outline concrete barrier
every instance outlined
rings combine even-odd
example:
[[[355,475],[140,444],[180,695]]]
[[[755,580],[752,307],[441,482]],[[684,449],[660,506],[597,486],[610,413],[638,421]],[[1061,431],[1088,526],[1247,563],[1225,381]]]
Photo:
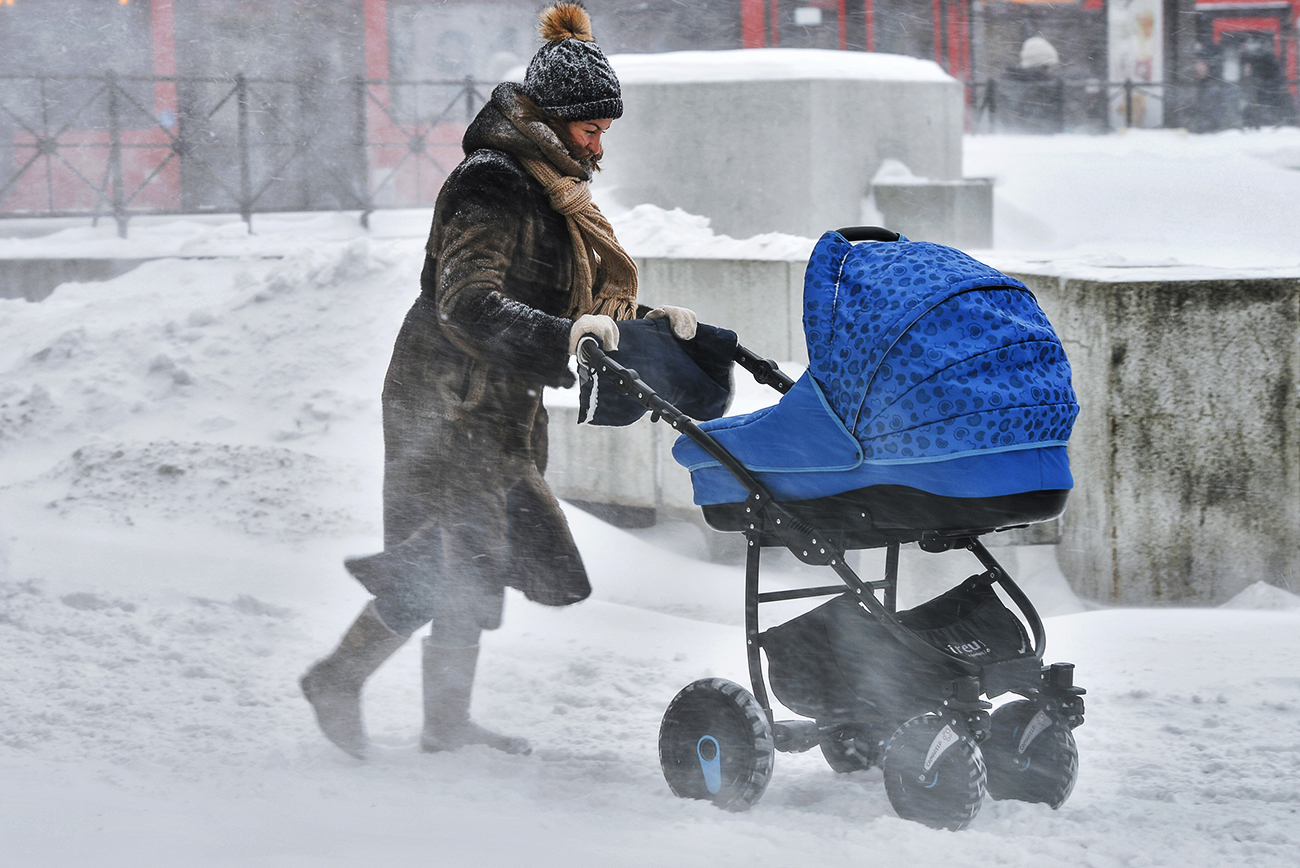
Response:
[[[16,258],[0,261],[0,298],[11,299],[23,298],[29,301],[40,301],[49,296],[59,284],[70,282],[94,282],[110,280],[129,272],[147,259],[83,258]]]
[[[663,424],[652,424],[647,417],[624,429],[576,425],[576,396],[572,390],[565,392],[548,391],[550,452],[547,480],[559,497],[589,505],[611,518],[623,517],[629,523],[640,523],[653,513],[692,518],[695,512],[688,473],[671,459],[670,449],[677,434]],[[736,330],[742,344],[763,357],[803,365],[807,360],[801,317],[804,260],[638,259],[641,300],[647,304],[670,303],[693,308],[702,321]],[[770,402],[780,396],[772,392]]]
[[[1082,409],[1069,449],[1076,487],[1063,519],[1003,542],[1059,542],[1058,557],[1063,572],[1079,595],[1108,604],[1216,604],[1261,579],[1300,592],[1300,305],[1300,279],[1170,279],[1079,278],[1018,274],[1035,292],[1065,343]],[[656,515],[695,516],[687,472],[671,460],[672,430],[644,419],[625,430],[576,427],[573,407],[552,406],[550,480],[559,497],[633,511],[642,524]],[[643,260],[646,299],[696,305],[706,320],[736,329],[747,346],[779,360],[803,360],[800,313],[802,262],[739,262],[724,260]]]
[[[913,240],[928,241],[964,249],[989,249],[994,245],[991,217],[993,206],[993,183],[991,179],[964,179],[959,181],[893,183],[875,182],[872,186],[873,202],[882,215],[882,224]]]
[[[744,345],[767,358],[807,363],[807,352],[802,325],[802,307],[805,260],[663,259],[637,259],[640,276],[640,300],[647,304],[675,304],[691,308],[702,321],[734,330]]]
[[[1260,579],[1300,592],[1300,409],[1296,400],[1300,373],[1300,279],[1105,280],[1019,275],[1033,289],[1066,345],[1082,410],[1069,447],[1077,486],[1063,520],[1058,559],[1073,588],[1085,597],[1116,604],[1221,603]]]
[[[624,207],[647,203],[709,217],[713,231],[742,239],[769,231],[816,237],[828,228],[859,224],[873,178],[885,160],[898,160],[917,176],[937,183],[962,180],[963,86],[931,61],[883,54],[795,49],[743,50],[612,56],[610,60],[621,80],[625,114],[613,127],[601,182]],[[991,227],[991,198],[982,220]]]

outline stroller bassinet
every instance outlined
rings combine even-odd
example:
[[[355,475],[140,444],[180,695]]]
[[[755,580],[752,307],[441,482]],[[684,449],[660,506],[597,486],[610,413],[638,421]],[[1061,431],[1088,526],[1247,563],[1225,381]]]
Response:
[[[1065,447],[1078,409],[1062,344],[1026,286],[949,247],[912,242],[879,228],[830,231],[817,243],[806,271],[803,315],[810,365],[797,382],[740,346],[735,361],[784,394],[777,404],[754,413],[695,423],[587,341],[578,358],[683,432],[672,453],[690,471],[696,502],[713,528],[747,534],[746,629],[752,692],[719,678],[689,684],[669,705],[660,733],[663,771],[675,793],[741,809],[758,800],[766,786],[773,750],[806,750],[817,745],[837,772],[883,765],[890,800],[900,815],[938,826],[960,829],[972,820],[987,789],[996,797],[1062,804],[1073,786],[1077,756],[1070,731],[1082,721],[1082,690],[1072,685],[1072,664],[1043,665],[1044,631],[1033,606],[979,540],[980,535],[1060,516],[1072,484]],[[986,570],[909,612],[895,612],[899,547],[911,541],[927,551],[970,550]],[[842,585],[759,593],[761,550],[782,545],[804,562],[832,567]],[[759,604],[828,595],[830,602],[765,631],[759,631]],[[886,548],[886,577],[865,582],[844,562],[847,549]],[[766,655],[771,689],[786,707],[811,720],[775,721],[767,698],[760,648]],[[989,715],[989,699],[1010,692],[1026,697]],[[997,586],[1018,606],[1023,622],[1001,601]]]
[[[847,515],[855,506],[866,510],[869,523],[840,528],[846,548],[869,546],[901,535],[954,530],[987,530],[1059,516],[1072,483],[1065,446],[1077,412],[1068,363],[1056,334],[1025,285],[955,250],[934,244],[903,242],[856,245],[834,231],[818,241],[805,276],[804,319],[810,365],[777,405],[751,414],[705,422],[700,426],[783,501],[834,501],[800,507],[817,515]],[[743,504],[748,492],[722,464],[685,436],[674,446],[674,457],[691,471],[696,501],[711,524],[721,530],[744,530]]]

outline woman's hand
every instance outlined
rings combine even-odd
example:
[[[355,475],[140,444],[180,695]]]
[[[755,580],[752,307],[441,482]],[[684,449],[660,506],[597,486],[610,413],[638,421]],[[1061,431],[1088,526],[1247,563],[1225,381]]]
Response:
[[[649,319],[667,317],[671,330],[675,337],[681,340],[690,340],[695,337],[697,330],[697,316],[692,310],[682,307],[667,305],[663,305],[648,312],[644,318]]]
[[[603,349],[607,351],[617,350],[619,337],[618,327],[611,317],[604,315],[596,315],[586,314],[575,320],[570,332],[568,350],[571,355],[576,353],[578,342],[583,335],[589,334],[600,340]]]

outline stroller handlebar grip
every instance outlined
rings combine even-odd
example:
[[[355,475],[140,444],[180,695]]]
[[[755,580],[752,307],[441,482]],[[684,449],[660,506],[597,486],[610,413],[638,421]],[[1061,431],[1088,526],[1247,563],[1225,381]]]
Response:
[[[902,236],[898,233],[881,227],[871,226],[858,226],[838,229],[837,233],[850,242],[868,241],[885,242],[898,242]]]
[[[588,333],[580,337],[577,344],[575,355],[579,363],[589,368],[593,367],[605,358],[604,354],[603,345],[599,338],[592,334]]]

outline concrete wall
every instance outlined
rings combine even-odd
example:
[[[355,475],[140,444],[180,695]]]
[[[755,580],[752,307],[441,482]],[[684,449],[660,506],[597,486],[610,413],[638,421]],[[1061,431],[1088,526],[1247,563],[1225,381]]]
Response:
[[[806,260],[638,259],[640,300],[647,304],[674,304],[692,308],[701,321],[734,330],[743,345],[766,358],[807,363],[807,352],[802,325],[803,284]]]
[[[609,133],[601,186],[624,206],[648,203],[708,217],[715,232],[741,238],[774,231],[816,238],[827,230],[861,223],[862,199],[869,194],[872,177],[886,158],[898,159],[919,177],[947,181],[961,179],[961,138],[965,122],[961,84],[941,74],[918,76],[918,80],[814,77],[725,81],[642,81],[629,66],[637,56],[611,58],[622,81],[625,112]],[[744,59],[766,56],[757,50],[733,53]]]
[[[1063,520],[1058,559],[1076,591],[1087,597],[1116,604],[1222,602],[1259,579],[1300,590],[1300,410],[1296,398],[1300,373],[1300,280],[1283,279],[1111,282],[1019,275],[1034,291],[1062,337],[1071,363],[1082,410],[1069,447],[1077,486]]]
[[[993,247],[993,230],[991,217],[993,208],[993,183],[991,179],[965,179],[958,181],[892,184],[876,181],[872,189],[875,206],[882,215],[883,225],[913,240],[928,241],[964,249],[988,249]]]
[[[1116,281],[1017,275],[1032,287],[1065,343],[1082,409],[1070,446],[1076,488],[1059,527],[1038,526],[1035,542],[1059,536],[1058,559],[1074,590],[1085,597],[1111,604],[1218,604],[1259,579],[1300,590],[1300,279]],[[694,515],[688,474],[669,455],[674,433],[645,419],[625,430],[576,427],[572,407],[554,407],[551,420],[552,454],[548,480],[565,499],[630,506],[676,516]],[[715,260],[651,260],[642,262],[646,299],[696,305],[707,321],[735,328],[747,347],[781,361],[803,359],[799,309],[803,262],[735,262]]]

